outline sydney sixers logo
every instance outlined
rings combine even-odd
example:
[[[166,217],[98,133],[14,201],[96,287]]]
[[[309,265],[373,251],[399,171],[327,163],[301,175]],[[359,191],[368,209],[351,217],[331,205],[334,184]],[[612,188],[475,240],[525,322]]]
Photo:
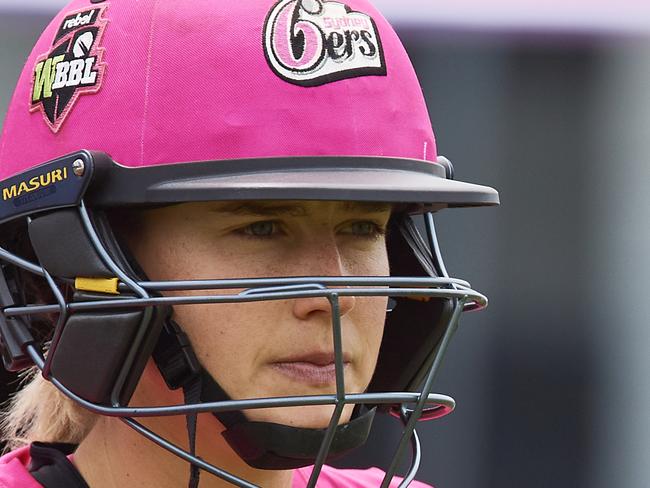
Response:
[[[81,94],[95,93],[100,89],[105,67],[101,60],[104,49],[98,46],[101,40],[107,22],[101,17],[107,6],[99,8],[76,11],[65,17],[55,36],[50,52],[39,57],[34,68],[32,83],[30,112],[41,110],[45,121],[52,131],[57,133]]]
[[[325,0],[280,0],[268,14],[264,29],[264,47],[268,63],[276,74],[287,81],[301,86],[315,86],[347,78],[370,75],[386,75],[386,67],[379,33],[373,19],[365,13],[353,11],[346,4]]]

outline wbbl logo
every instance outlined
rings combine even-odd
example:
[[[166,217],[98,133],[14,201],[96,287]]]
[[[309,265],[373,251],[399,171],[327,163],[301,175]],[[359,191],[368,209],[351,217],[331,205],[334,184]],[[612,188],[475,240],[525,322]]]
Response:
[[[288,82],[303,86],[316,86],[343,79],[360,76],[375,75],[386,75],[386,67],[379,32],[372,18],[365,13],[353,11],[346,4],[324,0],[280,0],[268,14],[264,28],[264,47],[268,63],[276,74]]]
[[[107,22],[101,18],[106,6],[99,8],[74,12],[65,17],[54,39],[52,50],[37,59],[32,80],[30,112],[41,111],[47,124],[53,132],[57,133],[81,94],[95,93],[100,89],[105,66],[101,61],[104,49],[98,47]]]

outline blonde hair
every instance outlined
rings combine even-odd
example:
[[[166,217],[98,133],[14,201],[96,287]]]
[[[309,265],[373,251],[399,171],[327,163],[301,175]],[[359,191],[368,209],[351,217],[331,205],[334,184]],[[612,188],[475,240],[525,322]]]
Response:
[[[35,441],[46,442],[61,442],[78,444],[86,437],[96,422],[97,416],[91,413],[75,403],[64,395],[53,385],[44,379],[37,368],[34,367],[24,373],[21,382],[24,386],[11,397],[4,410],[0,415],[0,428],[3,440],[6,444],[5,450],[11,450],[31,443]]]

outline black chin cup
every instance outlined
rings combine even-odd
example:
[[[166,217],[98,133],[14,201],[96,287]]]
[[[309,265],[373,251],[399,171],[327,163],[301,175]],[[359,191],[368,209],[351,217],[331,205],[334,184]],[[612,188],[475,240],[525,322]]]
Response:
[[[222,434],[229,444],[246,463],[255,468],[260,469],[280,470],[293,469],[313,465],[323,442],[327,429],[314,429],[293,427],[274,423],[246,421],[235,425],[225,430]],[[376,410],[373,408],[358,415],[349,422],[337,427],[326,461],[326,463],[342,456],[365,443],[370,431]]]

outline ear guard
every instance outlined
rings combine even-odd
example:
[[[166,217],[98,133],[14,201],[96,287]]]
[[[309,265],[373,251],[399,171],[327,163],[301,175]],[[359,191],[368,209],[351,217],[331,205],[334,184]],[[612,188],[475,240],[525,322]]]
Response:
[[[437,297],[396,297],[393,309],[388,313],[376,368],[372,381],[368,389],[369,392],[393,391],[418,391],[436,355],[438,345],[444,333],[456,306],[457,299]],[[410,216],[405,215],[398,218],[390,228],[388,238],[388,253],[391,275],[396,276],[439,277],[444,275],[433,256],[433,252],[421,236],[414,222]]]
[[[47,359],[44,374],[50,373],[74,393],[89,401],[105,405],[118,403],[123,405],[128,403],[157,339],[165,317],[168,313],[168,307],[148,307],[133,309],[118,309],[76,312],[57,325]],[[117,278],[111,268],[118,267],[131,276],[136,275],[119,248],[103,213],[96,215],[93,222],[108,257],[115,262],[106,262],[107,257],[99,255],[82,221],[78,209],[63,209],[38,216],[29,222],[29,235],[35,252],[43,268],[52,278],[62,280],[77,287],[72,296],[72,302],[108,300],[125,297],[106,284],[117,283]]]

